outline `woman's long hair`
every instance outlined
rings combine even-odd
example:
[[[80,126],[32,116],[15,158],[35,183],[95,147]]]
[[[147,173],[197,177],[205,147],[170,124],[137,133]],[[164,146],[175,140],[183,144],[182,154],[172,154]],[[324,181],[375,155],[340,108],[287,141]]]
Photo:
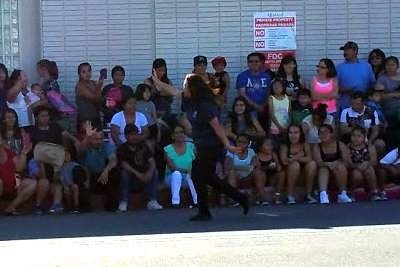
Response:
[[[3,71],[5,73],[6,79],[4,82],[4,86],[7,86],[8,84],[9,79],[9,75],[8,70],[4,64],[0,63],[0,71]]]
[[[298,80],[300,79],[300,75],[298,74],[298,70],[296,58],[294,56],[291,55],[283,57],[277,72],[277,76],[284,79],[285,80],[287,79],[287,75],[285,71],[284,66],[292,62],[293,63],[297,66],[294,68],[293,77],[294,80]]]
[[[15,117],[15,123],[13,126],[13,133],[14,137],[19,139],[22,137],[21,130],[19,127],[18,115],[17,115],[16,111],[10,108],[8,108],[4,110],[1,117],[0,126],[0,132],[3,139],[6,140],[7,138],[7,128],[4,121],[5,119],[6,113],[12,113]]]
[[[167,65],[166,61],[162,58],[158,58],[153,61],[153,63],[152,68],[155,69],[162,68],[160,67],[165,67],[165,74],[160,78],[160,82],[161,81],[165,83],[170,84],[170,80],[168,76]],[[153,83],[152,78],[150,78],[150,79]]]
[[[237,114],[235,112],[235,105],[240,101],[244,103],[245,105],[245,110],[243,115],[244,115],[245,122],[248,127],[253,127],[254,129],[254,126],[249,109],[249,106],[247,101],[243,96],[239,96],[234,99],[232,107],[232,113],[231,111],[230,116],[232,127],[232,129],[235,134],[237,134],[238,129],[239,125],[239,122]]]
[[[8,89],[14,86],[17,82],[21,75],[22,71],[23,70],[18,69],[14,69],[10,76],[9,80],[8,81],[8,87],[7,87]]]
[[[291,144],[289,136],[289,130],[292,128],[298,128],[300,132],[300,136],[299,141],[300,144],[304,144],[305,142],[305,136],[302,126],[298,124],[292,124],[287,128],[286,137],[286,143],[289,147]]]
[[[210,100],[214,102],[217,102],[216,97],[213,92],[212,90],[200,76],[196,75],[191,75],[187,80],[187,86],[189,90],[191,97],[191,98],[195,103],[201,100],[202,99],[206,99]]]
[[[380,49],[376,48],[377,49],[373,49],[369,54],[368,58],[368,62],[372,67],[372,59],[373,55],[375,55],[381,58],[382,58],[382,62],[380,66],[375,70],[374,71],[376,75],[377,75],[383,71],[384,71],[384,64],[386,57],[385,53]]]

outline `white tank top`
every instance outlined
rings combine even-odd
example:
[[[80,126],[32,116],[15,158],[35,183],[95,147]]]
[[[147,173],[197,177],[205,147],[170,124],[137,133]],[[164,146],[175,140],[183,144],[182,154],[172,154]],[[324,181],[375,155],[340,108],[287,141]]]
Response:
[[[286,94],[284,98],[285,99],[280,100],[273,96],[270,97],[272,97],[273,107],[273,112],[276,118],[280,125],[284,127],[288,127],[289,125],[289,106],[290,102],[289,98]],[[274,134],[280,134],[280,130],[274,122],[271,122],[271,133]]]

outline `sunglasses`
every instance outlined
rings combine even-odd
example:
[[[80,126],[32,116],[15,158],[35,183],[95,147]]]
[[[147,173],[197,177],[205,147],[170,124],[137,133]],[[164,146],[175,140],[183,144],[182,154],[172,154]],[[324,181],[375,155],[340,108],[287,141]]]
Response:
[[[251,63],[259,63],[261,61],[255,60],[251,60],[247,62]]]
[[[327,67],[325,66],[316,65],[317,68],[323,69],[327,69]]]

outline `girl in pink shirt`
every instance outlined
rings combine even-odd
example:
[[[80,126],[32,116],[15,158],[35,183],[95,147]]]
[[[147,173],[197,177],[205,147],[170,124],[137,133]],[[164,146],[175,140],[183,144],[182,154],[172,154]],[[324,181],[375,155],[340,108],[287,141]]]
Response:
[[[319,104],[323,104],[327,105],[327,112],[330,114],[337,113],[337,107],[338,85],[336,77],[337,73],[333,61],[329,59],[321,59],[317,67],[317,75],[312,78],[311,85],[311,91],[313,108],[316,108]]]

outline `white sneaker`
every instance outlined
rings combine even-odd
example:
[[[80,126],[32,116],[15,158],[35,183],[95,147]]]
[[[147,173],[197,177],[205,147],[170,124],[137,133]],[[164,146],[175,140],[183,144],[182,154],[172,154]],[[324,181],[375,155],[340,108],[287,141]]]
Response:
[[[321,191],[319,195],[320,195],[320,204],[327,204],[331,203],[329,201],[329,197],[327,193],[325,192],[327,191]]]
[[[148,202],[147,207],[148,210],[162,210],[163,208],[158,202],[157,200],[152,200]]]
[[[288,205],[292,205],[296,204],[296,202],[295,197],[291,196],[288,196],[287,199],[287,203]]]
[[[118,211],[121,212],[127,212],[127,206],[129,204],[125,201],[121,201],[119,204]]]
[[[338,199],[337,202],[340,203],[351,203],[353,202],[350,197],[349,197],[345,191],[342,191],[342,193],[338,195]]]

